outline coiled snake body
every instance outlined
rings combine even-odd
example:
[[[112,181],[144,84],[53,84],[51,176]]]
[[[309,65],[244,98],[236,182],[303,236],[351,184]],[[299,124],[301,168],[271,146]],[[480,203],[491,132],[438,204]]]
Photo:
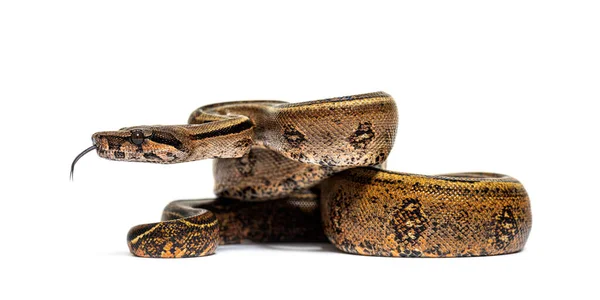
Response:
[[[214,253],[218,244],[238,243],[244,240],[261,241],[329,241],[344,252],[367,255],[390,256],[442,257],[492,255],[516,252],[523,248],[531,227],[531,212],[527,193],[519,182],[507,176],[490,173],[468,173],[427,176],[384,171],[382,167],[393,145],[397,126],[397,111],[393,99],[384,92],[365,94],[293,104],[277,101],[242,101],[221,103],[202,107],[192,113],[187,125],[139,126],[94,134],[92,138],[94,145],[79,156],[73,164],[88,151],[96,149],[99,156],[113,160],[161,163],[175,163],[214,158],[215,191],[218,199],[173,201],[164,209],[162,222],[134,226],[127,237],[130,250],[135,256],[152,257],[179,257],[202,256]]]

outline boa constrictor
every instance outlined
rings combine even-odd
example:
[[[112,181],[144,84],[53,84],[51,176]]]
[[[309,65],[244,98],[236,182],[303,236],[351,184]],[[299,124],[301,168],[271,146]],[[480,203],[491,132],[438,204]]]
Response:
[[[129,231],[127,239],[130,251],[138,257],[181,257],[202,256],[214,253],[218,244],[240,243],[243,239],[260,242],[279,241],[329,241],[344,252],[380,256],[441,257],[494,255],[516,252],[523,248],[531,227],[531,213],[529,199],[524,188],[517,180],[504,175],[489,173],[465,173],[429,176],[384,171],[383,166],[393,145],[397,128],[397,110],[393,97],[383,92],[364,94],[292,104],[279,101],[241,101],[220,103],[201,107],[191,114],[187,125],[139,126],[93,134],[93,145],[78,156],[71,167],[87,152],[96,150],[100,157],[113,160],[169,164],[214,158],[214,170],[216,199],[174,201],[165,208],[161,222],[135,226]]]

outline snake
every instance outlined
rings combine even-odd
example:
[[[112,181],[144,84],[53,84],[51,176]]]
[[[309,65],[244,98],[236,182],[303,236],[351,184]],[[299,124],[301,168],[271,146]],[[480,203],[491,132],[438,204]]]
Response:
[[[524,248],[532,225],[530,201],[527,192],[519,181],[507,175],[479,172],[457,173],[431,176],[397,172],[386,170],[385,163],[394,144],[398,125],[398,112],[394,99],[384,91],[294,103],[282,101],[258,100],[223,102],[200,107],[191,113],[187,125],[143,125],[93,133],[92,138],[93,145],[76,157],[71,166],[71,177],[76,163],[83,155],[94,150],[102,158],[118,161],[170,164],[213,159],[214,191],[217,197],[213,199],[175,200],[164,208],[161,221],[134,226],[127,234],[127,244],[132,255],[143,257],[172,258],[207,256],[215,253],[218,245],[252,242],[329,242],[342,252],[370,256],[409,257],[456,257],[497,255],[519,252]]]

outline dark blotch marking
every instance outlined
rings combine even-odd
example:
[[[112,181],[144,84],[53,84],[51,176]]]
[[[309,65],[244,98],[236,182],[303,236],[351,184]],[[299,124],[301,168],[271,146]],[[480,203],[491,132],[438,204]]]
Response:
[[[294,159],[295,160],[301,161],[305,161],[307,159],[304,153],[300,152],[298,153],[289,153],[290,157]]]
[[[191,140],[198,140],[212,137],[221,136],[238,133],[253,127],[253,123],[249,120],[246,120],[242,122],[228,127],[220,128],[216,130],[201,133],[191,136]]]
[[[375,160],[376,162],[376,164],[380,164],[384,162],[387,157],[386,153],[380,152],[377,156]]]
[[[290,146],[296,148],[300,147],[302,143],[306,141],[305,135],[303,134],[295,128],[295,126],[288,124],[289,125],[285,125],[284,130],[283,136]]]
[[[400,257],[422,257],[423,255],[424,254],[420,251],[416,250],[405,249],[405,250],[399,253]]]
[[[494,245],[496,249],[501,250],[507,247],[514,239],[518,232],[518,226],[517,221],[514,215],[512,206],[505,206],[500,214],[496,214],[494,218],[495,220],[494,237],[495,235]]]
[[[446,250],[447,251],[443,251],[441,246],[440,244],[436,244],[425,250],[423,252],[429,255],[433,255],[439,257],[446,257],[449,253],[450,255],[450,251]]]
[[[363,252],[367,254],[368,255],[376,255],[378,254],[378,250],[376,246],[374,244],[367,240],[363,240],[358,246],[362,248]]]
[[[365,123],[360,123],[358,127],[354,133],[349,137],[349,143],[356,149],[365,149],[367,145],[371,142],[375,135],[374,131],[372,129],[372,123],[368,122],[363,122]]]
[[[147,153],[143,154],[144,158],[148,159],[149,160],[158,160],[163,161],[163,159],[155,154],[153,153]]]
[[[342,250],[349,253],[358,253],[354,245],[350,240],[346,239],[345,239],[339,244]]]
[[[249,138],[243,138],[245,139],[238,140],[238,141],[234,143],[234,147],[239,148],[246,148],[253,144],[253,140]]]
[[[125,138],[113,136],[107,136],[104,138],[106,138],[109,148],[109,150],[120,150],[121,146],[127,141]]]
[[[169,133],[165,132],[159,132],[155,131],[148,139],[156,143],[162,144],[169,145],[179,150],[184,151],[185,151],[185,147],[184,147],[182,142],[178,140],[175,136]]]
[[[343,221],[347,215],[349,210],[348,208],[349,206],[347,199],[348,197],[344,191],[340,187],[334,195],[331,204],[329,208],[330,219],[332,220],[332,228],[336,234],[340,234],[344,231],[342,229],[343,227]]]
[[[114,154],[115,158],[117,158],[121,159],[125,158],[125,153],[121,151],[115,151]]]
[[[251,151],[246,155],[239,159],[235,160],[235,166],[237,170],[242,176],[246,177],[252,175],[254,170],[254,167],[256,163],[256,158],[254,154],[255,153]]]
[[[426,224],[427,220],[424,215],[419,199],[405,199],[403,202],[401,207],[396,207],[392,214],[391,223],[396,239],[400,245],[413,244],[419,239],[421,235],[426,229]]]
[[[478,179],[473,177],[464,178],[448,176],[442,176],[444,177],[443,180],[450,182],[457,182],[466,183],[470,183],[472,184],[477,182],[481,182],[482,181]],[[451,177],[453,178],[450,178]]]

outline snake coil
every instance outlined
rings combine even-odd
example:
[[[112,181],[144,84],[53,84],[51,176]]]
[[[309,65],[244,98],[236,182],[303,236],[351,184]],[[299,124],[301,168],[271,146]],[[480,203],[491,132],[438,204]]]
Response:
[[[531,228],[531,213],[529,199],[523,185],[513,178],[495,173],[463,173],[429,176],[384,171],[383,166],[394,143],[397,127],[397,108],[391,96],[383,92],[372,93],[291,104],[280,101],[241,101],[220,103],[201,107],[192,113],[186,125],[164,125],[128,127],[117,131],[99,132],[92,135],[93,145],[76,158],[72,165],[84,154],[94,149],[105,159],[168,164],[214,158],[215,199],[173,201],[164,208],[162,222],[135,226],[129,232],[127,238],[130,251],[138,257],[188,257],[209,255],[215,252],[218,244],[240,243],[245,240],[260,242],[287,241],[329,241],[343,252],[366,255],[416,257],[448,257],[493,255],[517,252],[523,248]]]

